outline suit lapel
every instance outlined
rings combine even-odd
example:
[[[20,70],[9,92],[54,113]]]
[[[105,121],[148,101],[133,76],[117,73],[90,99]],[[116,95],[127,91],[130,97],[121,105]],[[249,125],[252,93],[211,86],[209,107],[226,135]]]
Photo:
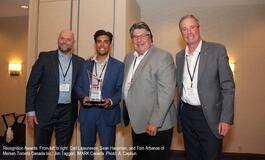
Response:
[[[107,64],[105,73],[103,82],[102,91],[103,92],[104,92],[106,87],[107,87],[108,83],[109,84],[111,83],[107,82],[111,80],[111,68],[113,67],[111,67],[113,64],[112,57],[109,57],[108,63]]]
[[[179,67],[178,71],[179,69],[179,74],[178,72],[179,76],[178,74],[179,80],[179,82],[183,82],[183,76],[184,68],[185,62],[184,64],[185,60],[185,50],[184,50],[180,53],[180,57],[179,64],[177,67]]]
[[[54,70],[54,75],[57,83],[59,86],[59,61],[58,54],[58,50],[54,51],[52,51],[52,57],[51,55],[52,61],[51,59],[52,64],[51,68],[54,68],[53,72]]]
[[[125,60],[125,65],[126,63],[125,67],[124,72],[125,73],[124,80],[127,80],[128,75],[129,71],[134,59],[134,56],[132,52],[129,56],[128,54],[128,56]]]
[[[89,80],[89,86],[91,83],[93,73],[93,69],[95,61],[90,60],[88,64],[87,71],[88,76],[90,77]]]
[[[72,86],[73,86],[77,76],[76,77],[77,73],[77,66],[78,64],[76,56],[73,54],[72,55]]]
[[[202,45],[201,50],[199,63],[198,74],[198,83],[201,78],[203,73],[203,72],[205,68],[207,57],[207,43],[204,41],[202,41]]]
[[[178,63],[177,66],[179,69],[177,69],[178,71],[177,75],[178,81],[179,82],[181,82],[178,87],[180,95],[182,95],[183,83],[184,66],[185,64],[185,50],[183,50],[180,54],[179,52],[180,56],[180,59],[178,61],[179,65]]]
[[[141,61],[137,68],[136,69],[134,74],[133,75],[132,80],[132,84],[134,83],[139,75],[142,71],[146,64],[148,64],[148,62],[151,58],[153,54],[152,55],[152,51],[153,53],[155,48],[153,47],[151,47],[145,56]]]

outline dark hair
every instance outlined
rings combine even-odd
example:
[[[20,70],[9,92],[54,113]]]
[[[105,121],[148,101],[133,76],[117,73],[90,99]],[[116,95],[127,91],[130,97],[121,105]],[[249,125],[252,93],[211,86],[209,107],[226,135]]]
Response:
[[[153,36],[151,30],[148,25],[144,22],[137,22],[139,23],[134,23],[131,27],[129,31],[130,33],[131,39],[133,36],[133,31],[136,29],[144,29],[149,33],[147,33],[151,39],[152,43],[153,41]]]
[[[99,30],[95,32],[94,36],[94,40],[96,43],[97,37],[104,35],[109,37],[110,44],[111,42],[112,44],[112,40],[113,36],[112,33],[104,30]]]

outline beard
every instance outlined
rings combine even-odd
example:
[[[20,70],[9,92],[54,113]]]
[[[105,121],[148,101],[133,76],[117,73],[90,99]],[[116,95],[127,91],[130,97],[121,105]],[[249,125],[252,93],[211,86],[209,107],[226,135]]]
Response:
[[[71,51],[73,49],[70,47],[68,47],[64,45],[59,45],[58,47],[61,52],[66,53]]]

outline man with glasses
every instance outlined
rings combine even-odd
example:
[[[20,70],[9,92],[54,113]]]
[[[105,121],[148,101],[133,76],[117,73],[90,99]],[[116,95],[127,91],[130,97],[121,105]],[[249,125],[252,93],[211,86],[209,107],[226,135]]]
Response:
[[[140,22],[132,25],[130,29],[130,34],[135,52],[127,54],[124,61],[125,65],[125,76],[123,86],[123,105],[122,110],[124,111],[127,109],[132,128],[132,139],[136,154],[133,158],[135,160],[145,160],[149,159],[156,160],[163,160],[168,158],[171,143],[173,128],[176,118],[176,111],[173,103],[173,99],[175,94],[176,76],[174,61],[171,55],[167,52],[158,48],[153,45],[153,36],[149,27],[146,23]],[[125,115],[123,113],[122,118],[122,123],[124,124]]]
[[[234,108],[234,101],[235,87],[232,73],[228,61],[228,56],[225,47],[219,44],[205,41],[201,39],[199,21],[192,15],[187,15],[182,17],[179,23],[179,28],[183,38],[187,46],[176,55],[177,79],[177,83],[179,94],[178,123],[183,132],[185,148],[188,160],[220,160],[222,156],[222,138],[226,136],[233,122]]]

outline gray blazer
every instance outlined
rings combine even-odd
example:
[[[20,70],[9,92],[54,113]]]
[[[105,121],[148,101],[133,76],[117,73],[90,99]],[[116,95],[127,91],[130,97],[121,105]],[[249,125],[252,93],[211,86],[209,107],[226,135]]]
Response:
[[[176,88],[176,72],[174,62],[172,56],[167,52],[156,47],[152,46],[149,50],[147,54],[142,60],[136,70],[132,79],[131,85],[128,91],[126,102],[126,106],[128,110],[130,120],[132,128],[137,134],[146,132],[146,125],[150,123],[158,127],[159,131],[170,129],[175,124],[176,120],[176,109],[173,103],[173,99],[175,94]],[[125,84],[130,67],[134,60],[134,56],[133,53],[128,53],[124,60],[125,66],[125,71],[123,89]],[[123,120],[123,116],[121,116],[121,122],[124,126]],[[122,104],[122,110],[126,107]],[[124,98],[124,92],[123,95]]]
[[[229,65],[227,52],[224,46],[219,44],[202,41],[202,44],[200,56],[198,74],[198,92],[204,115],[209,126],[212,131],[217,138],[221,138],[218,132],[218,126],[219,122],[224,122],[229,124],[233,124],[234,110],[234,104],[235,86],[232,73]],[[179,101],[182,94],[183,86],[183,73],[185,57],[185,51],[183,48],[176,56],[177,78],[177,83],[179,94]],[[178,110],[182,107],[179,107],[178,109]]]

